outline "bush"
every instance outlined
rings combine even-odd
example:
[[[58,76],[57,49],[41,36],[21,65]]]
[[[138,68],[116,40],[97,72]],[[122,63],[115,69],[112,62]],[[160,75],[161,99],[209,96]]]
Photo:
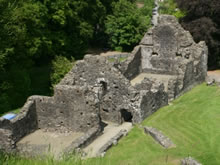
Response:
[[[66,57],[62,56],[56,56],[54,60],[52,62],[52,72],[50,78],[51,76],[51,82],[52,86],[54,86],[59,83],[61,79],[65,76],[66,72],[67,74],[73,66],[74,65],[74,61],[75,61],[73,57],[71,60],[68,60]]]
[[[209,69],[216,69],[220,67],[220,13],[220,5],[219,0],[176,0],[179,8],[183,10],[186,10],[187,14],[181,21],[182,26],[187,30],[193,35],[195,41],[198,42],[202,40],[205,41],[208,46],[209,50],[209,54],[208,63]]]
[[[186,12],[181,10],[178,8],[177,7],[177,2],[176,4],[175,0],[166,0],[162,2],[160,2],[160,4],[159,13],[162,14],[174,15],[175,17],[179,19],[184,17],[186,14]]]

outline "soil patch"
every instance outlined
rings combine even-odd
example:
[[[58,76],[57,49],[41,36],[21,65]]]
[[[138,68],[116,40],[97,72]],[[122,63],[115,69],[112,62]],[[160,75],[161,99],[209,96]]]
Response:
[[[60,155],[65,149],[66,148],[72,144],[76,139],[83,135],[83,133],[75,132],[65,133],[49,132],[45,132],[45,131],[40,129],[26,136],[17,143],[17,145],[21,150],[23,152],[29,152],[26,154],[32,154],[32,151],[38,153],[38,155],[47,154],[49,153],[56,157]]]
[[[109,140],[122,130],[125,129],[128,131],[132,128],[132,123],[128,122],[126,122],[121,125],[116,124],[108,122],[104,122],[107,123],[107,126],[105,127],[104,128],[103,134],[97,138],[88,146],[84,149],[82,150],[87,153],[87,157],[96,157],[101,147],[105,145]]]

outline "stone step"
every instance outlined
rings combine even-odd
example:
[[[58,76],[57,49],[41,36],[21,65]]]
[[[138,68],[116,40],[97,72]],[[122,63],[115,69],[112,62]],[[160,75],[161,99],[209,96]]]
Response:
[[[108,124],[104,129],[103,134],[97,138],[89,145],[85,148],[84,147],[83,151],[86,155],[87,158],[95,157],[99,156],[103,156],[108,149],[113,145],[117,144],[117,141],[122,137],[128,132],[130,131],[132,127],[132,123],[128,122],[126,122],[121,125],[114,124],[112,123],[108,123]]]

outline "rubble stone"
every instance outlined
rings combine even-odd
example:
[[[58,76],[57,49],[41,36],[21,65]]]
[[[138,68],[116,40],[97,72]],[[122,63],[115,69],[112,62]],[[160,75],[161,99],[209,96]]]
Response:
[[[185,159],[181,160],[181,165],[203,165],[201,164],[195,160],[191,157],[186,157],[188,158],[183,158]]]

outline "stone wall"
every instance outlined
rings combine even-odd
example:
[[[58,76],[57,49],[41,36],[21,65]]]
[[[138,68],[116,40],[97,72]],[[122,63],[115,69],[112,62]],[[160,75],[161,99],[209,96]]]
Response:
[[[85,147],[91,143],[89,142],[91,142],[95,139],[100,135],[100,129],[98,128],[90,128],[92,129],[88,130],[88,132],[87,132],[81,137],[80,137],[72,143],[69,147],[65,149],[64,153],[67,154],[75,152],[81,152],[81,150],[80,149]]]
[[[99,93],[99,111],[101,120],[113,122],[120,124],[124,121],[122,111],[126,111],[131,114],[133,118],[133,122],[139,122],[154,112],[162,106],[167,104],[167,95],[164,91],[164,88],[162,84],[156,86],[153,81],[150,81],[141,86],[143,88],[133,87],[128,79],[115,66],[115,65],[108,61],[106,57],[86,55],[84,60],[77,62],[75,67],[70,71],[60,83],[60,85],[70,84],[75,85],[88,86],[86,85],[95,86],[101,85],[102,89]],[[140,66],[139,64],[141,61],[140,50],[136,49],[136,53],[134,57],[138,57],[131,62],[127,67],[128,68],[127,72],[129,71],[132,73],[129,75],[138,75],[140,71],[135,70],[135,65]]]
[[[30,97],[29,100],[32,100],[36,102],[36,109],[38,121],[38,129],[45,129],[49,131],[59,131],[63,132],[68,131],[85,132],[94,127],[99,127],[99,123],[100,121],[98,113],[98,101],[97,95],[94,90],[87,87],[72,86],[56,85],[54,93],[55,93],[53,97],[49,97],[35,96]]]
[[[20,139],[29,134],[37,129],[43,129],[46,131],[54,131],[63,133],[67,131],[80,132],[85,132],[85,133],[91,129],[95,129],[99,131],[96,132],[97,136],[101,131],[100,120],[100,116],[98,112],[98,96],[95,90],[97,90],[96,88],[74,86],[63,86],[59,85],[55,87],[55,95],[52,97],[38,96],[34,96],[30,97],[20,112],[15,119],[9,120],[4,119],[0,117],[0,150],[3,150],[7,152],[10,152],[16,149],[16,144]]]
[[[27,101],[26,103],[21,110],[21,111],[16,118],[15,118],[10,121],[3,118],[0,118],[0,150],[4,150],[8,152],[14,150],[16,147],[16,142],[26,135],[36,130],[37,128],[37,118],[35,104],[33,101]]]
[[[155,112],[160,108],[168,104],[168,96],[166,92],[165,93],[163,84],[159,83],[161,84],[154,84],[154,86],[144,95],[142,95],[142,98],[140,106],[141,112],[142,113],[141,116],[142,117],[141,119],[143,120],[148,117]]]
[[[153,27],[146,33],[139,46],[135,48],[128,60],[116,65],[116,66],[130,81],[136,76],[141,73],[146,73],[162,75],[170,75],[176,77],[176,79],[170,79],[168,85],[168,94],[169,100],[172,100],[192,87],[204,81],[206,77],[207,71],[207,60],[208,50],[205,42],[195,43],[190,33],[184,30],[178,22],[174,16],[166,15],[160,15],[158,25]],[[163,81],[158,78],[157,80]],[[134,67],[136,64],[136,68]]]
[[[132,60],[128,65],[125,72],[123,73],[125,77],[129,80],[133,79],[134,78],[143,71],[141,69],[141,65],[142,67],[141,62],[142,62],[141,55],[141,49],[137,47],[136,49],[138,50],[133,53],[135,53]]]
[[[121,123],[120,110],[123,109],[129,109],[130,94],[132,90],[130,86],[130,82],[120,73],[106,57],[86,55],[84,60],[77,62],[75,66],[60,83],[61,85],[68,84],[84,86],[100,86],[101,90],[98,91],[99,107],[99,113],[102,120],[110,121],[112,122]]]

